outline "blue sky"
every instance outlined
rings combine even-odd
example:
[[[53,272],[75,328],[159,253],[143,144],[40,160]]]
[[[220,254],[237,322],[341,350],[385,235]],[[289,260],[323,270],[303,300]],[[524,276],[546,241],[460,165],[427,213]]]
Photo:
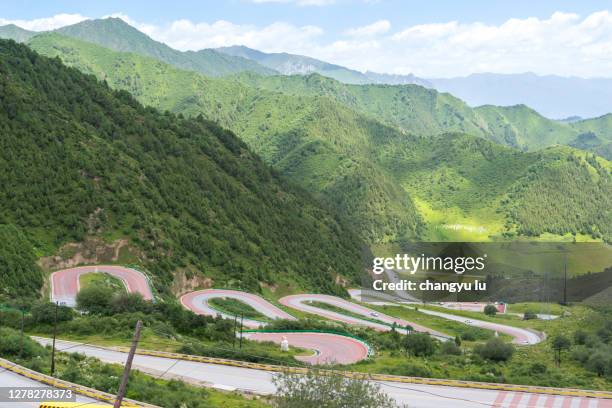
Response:
[[[122,0],[89,1],[77,0],[24,0],[3,2],[0,17],[7,19],[34,19],[62,13],[75,13],[92,17],[99,17],[120,12],[140,21],[161,24],[184,18],[200,21],[226,20],[241,24],[267,25],[277,21],[285,21],[300,25],[315,25],[323,27],[330,36],[354,26],[366,25],[374,20],[387,19],[394,25],[401,26],[456,20],[467,23],[479,21],[484,23],[499,24],[510,18],[547,17],[556,11],[574,12],[583,15],[612,7],[611,1],[525,0],[437,0],[429,1],[395,0],[362,1],[358,0],[338,0],[323,6],[301,6],[294,2],[269,1],[260,3],[244,0],[215,1],[189,0],[164,1],[156,0]]]
[[[212,1],[178,0],[170,1],[78,1],[72,0],[40,1],[24,0],[4,3],[0,11],[0,24],[13,22],[26,28],[39,30],[52,28],[90,18],[117,15],[154,38],[180,49],[196,49],[241,43],[270,52],[284,51],[305,54],[362,70],[398,73],[413,72],[424,77],[464,75],[474,72],[522,72],[531,71],[542,74],[574,75],[587,77],[604,76],[612,70],[612,14],[611,1],[439,0],[428,1],[396,0],[244,0]]]

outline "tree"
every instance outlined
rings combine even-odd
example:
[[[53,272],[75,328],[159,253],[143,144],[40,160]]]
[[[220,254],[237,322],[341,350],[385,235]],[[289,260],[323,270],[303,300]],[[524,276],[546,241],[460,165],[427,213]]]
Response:
[[[145,301],[140,293],[130,293],[125,292],[114,295],[110,302],[111,313],[115,314],[129,312],[141,312],[146,313],[150,312],[150,302]]]
[[[598,350],[593,354],[592,354],[586,363],[586,368],[594,372],[599,376],[612,376],[612,353],[610,353],[610,350]]]
[[[495,305],[489,304],[485,306],[484,311],[485,315],[491,316],[495,316],[497,312],[497,309]]]
[[[456,346],[459,347],[461,346],[462,342],[461,337],[458,335],[456,335],[454,341]]]
[[[274,376],[273,381],[277,389],[275,407],[280,408],[391,408],[397,407],[394,401],[382,391],[377,383],[367,381],[366,377],[345,377],[342,373],[329,371],[324,372],[317,369],[310,369],[304,374],[298,374],[286,371]]]
[[[561,355],[562,351],[569,349],[571,345],[571,341],[567,337],[563,335],[556,335],[552,340],[552,347],[555,352],[555,362],[559,368],[561,364]]]
[[[514,347],[511,343],[506,343],[498,337],[493,337],[487,341],[484,345],[477,345],[474,350],[476,354],[477,354],[483,358],[488,360],[500,362],[501,361],[506,361],[511,358],[514,352]]]
[[[425,333],[414,332],[409,334],[404,337],[403,344],[407,354],[415,356],[430,356],[434,354],[436,349],[437,345],[435,341],[429,334]]]
[[[92,287],[87,287],[79,291],[76,298],[78,309],[94,314],[106,314],[109,312],[113,293],[112,289],[99,286],[90,286]]]

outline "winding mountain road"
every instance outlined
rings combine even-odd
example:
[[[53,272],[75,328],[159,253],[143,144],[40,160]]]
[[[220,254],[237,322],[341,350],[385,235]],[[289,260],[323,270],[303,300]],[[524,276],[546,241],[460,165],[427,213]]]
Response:
[[[307,356],[296,356],[297,359],[310,364],[325,364],[329,363],[350,364],[368,358],[369,348],[363,341],[349,337],[335,334],[304,332],[284,332],[280,333],[266,332],[252,332],[245,335],[249,339],[257,341],[271,341],[279,344],[285,339],[293,346],[306,349],[315,350],[314,354]],[[256,295],[240,291],[217,289],[207,289],[188,293],[182,296],[180,300],[183,306],[197,314],[214,316],[219,315],[225,318],[234,319],[234,316],[219,311],[209,304],[210,300],[216,298],[229,298],[238,300],[250,306],[263,315],[273,320],[278,319],[296,320],[294,317],[261,297]],[[242,323],[249,328],[261,328],[266,326],[266,322],[246,318]]]
[[[115,265],[94,265],[92,266],[83,266],[60,270],[51,274],[51,301],[60,303],[61,305],[72,306],[76,306],[76,296],[80,288],[79,280],[82,275],[90,273],[105,273],[113,276],[121,280],[129,293],[140,293],[145,300],[153,300],[152,292],[147,277],[141,272],[134,269]]]
[[[401,319],[392,317],[360,305],[335,296],[315,294],[300,294],[298,295],[290,295],[279,299],[279,303],[292,308],[305,312],[318,315],[328,319],[350,324],[355,324],[371,328],[380,331],[387,331],[391,330],[391,325],[396,324],[398,332],[406,333],[404,327],[410,326],[415,330],[421,332],[426,332],[440,339],[445,340],[450,338],[450,336],[411,322]],[[327,304],[336,308],[342,309],[353,314],[360,315],[367,319],[362,319],[312,305],[311,302],[318,302]]]
[[[441,317],[446,319],[460,322],[472,326],[490,330],[509,335],[513,338],[513,343],[520,345],[533,345],[541,342],[544,338],[544,336],[534,331],[507,325],[469,318],[451,314],[430,310],[423,308],[418,308],[418,311],[425,314]]]
[[[334,296],[314,294],[289,295],[279,300],[282,305],[304,312],[318,315],[331,320],[368,327],[380,331],[388,331],[395,322],[398,332],[405,332],[405,327],[409,325],[416,331],[427,332],[442,340],[450,339],[448,335],[402,319],[392,317],[355,303]],[[316,351],[312,355],[297,357],[302,361],[312,364],[331,363],[350,364],[366,358],[370,350],[366,344],[353,338],[332,334],[323,335],[315,333],[289,332],[285,333],[250,333],[246,336],[255,341],[271,341],[279,344],[285,339],[293,346]],[[52,287],[51,299],[70,306],[76,305],[76,295],[80,289],[79,282],[80,276],[87,273],[107,273],[120,279],[124,284],[129,292],[142,294],[143,298],[151,300],[153,296],[146,275],[134,269],[115,265],[99,265],[72,268],[54,272],[51,277]],[[184,307],[196,313],[233,319],[234,317],[212,307],[208,302],[214,298],[231,298],[245,303],[270,319],[280,319],[295,320],[293,316],[259,296],[241,291],[216,289],[208,289],[188,293],[182,296],[180,300]],[[524,329],[461,317],[450,314],[419,309],[421,312],[479,327],[488,329],[511,335],[517,344],[535,344],[542,340],[540,335]],[[256,329],[265,327],[267,323],[253,319],[244,319],[243,324],[247,327]],[[338,311],[328,310],[309,303],[320,302],[335,307]]]
[[[414,309],[422,313],[439,317],[449,320],[456,321],[471,326],[490,330],[509,335],[513,338],[513,343],[519,345],[533,345],[539,343],[545,338],[544,334],[530,330],[507,325],[499,323],[495,323],[477,319],[436,311],[426,309],[422,307],[419,307]],[[370,291],[364,293],[361,289],[352,289],[348,291],[354,300],[375,305],[393,305],[409,307],[420,305],[420,302],[408,302],[398,301],[383,293],[384,297]],[[470,311],[483,308],[480,306],[476,306],[472,303],[464,303],[466,309],[459,309],[457,301],[454,304],[456,310],[468,310]]]
[[[224,313],[216,309],[209,304],[209,300],[217,298],[225,298],[238,300],[248,305],[264,316],[274,320],[278,319],[297,320],[293,316],[272,304],[259,296],[245,292],[232,290],[214,289],[205,289],[185,294],[180,299],[183,306],[197,314],[214,316],[218,315],[233,320],[235,316]],[[266,322],[250,319],[243,319],[244,326],[251,328],[258,328],[266,325]]]

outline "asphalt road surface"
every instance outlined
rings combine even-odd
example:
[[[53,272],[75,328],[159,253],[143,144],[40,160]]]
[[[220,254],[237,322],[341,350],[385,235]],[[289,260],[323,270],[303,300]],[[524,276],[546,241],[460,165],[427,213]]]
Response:
[[[391,382],[379,382],[382,390],[401,404],[406,404],[411,408],[481,408],[485,407],[514,408],[612,408],[612,399],[603,399],[555,396],[534,393],[512,392],[472,388],[464,388]],[[180,377],[191,382],[227,390],[247,391],[264,395],[274,393],[275,389],[272,379],[274,374],[266,371],[247,368],[218,365],[150,356],[136,355],[134,361],[134,367],[144,372]],[[84,354],[92,357],[96,357],[105,362],[123,364],[127,356],[126,353],[64,341],[57,341],[58,350],[66,349],[67,352]],[[43,344],[49,343],[49,339],[38,339]]]
[[[449,338],[449,336],[423,326],[401,319],[392,317],[360,305],[335,296],[315,294],[300,294],[298,295],[292,295],[281,298],[279,302],[284,305],[301,311],[318,315],[329,319],[351,324],[366,326],[379,331],[387,331],[391,330],[390,324],[396,323],[398,332],[406,333],[402,328],[410,325],[415,331],[427,332],[438,338],[445,339]],[[328,304],[362,316],[371,320],[367,320],[347,315],[312,305],[308,302],[319,302]],[[383,323],[374,322],[373,320],[379,321]]]
[[[61,270],[52,273],[51,278],[51,298],[52,302],[58,302],[62,305],[71,306],[76,306],[76,296],[80,288],[79,279],[81,275],[89,273],[106,273],[120,279],[130,293],[140,293],[145,300],[152,300],[153,296],[147,279],[145,275],[137,270],[125,267],[113,265],[99,265],[95,266],[84,266]]]
[[[369,350],[369,346],[360,340],[349,337],[334,334],[324,333],[275,333],[258,332],[254,333],[247,333],[246,337],[258,341],[271,341],[280,344],[283,339],[287,340],[290,346],[295,346],[307,349],[315,350],[315,354],[304,356],[296,356],[296,359],[311,364],[352,364],[368,357]]]
[[[459,316],[448,313],[433,311],[422,308],[418,308],[419,312],[444,318],[450,320],[457,321],[472,326],[496,331],[513,337],[513,343],[523,345],[532,345],[540,342],[545,338],[541,334],[528,330],[498,323],[493,323],[476,319]],[[352,298],[366,303],[395,305],[410,304],[418,305],[418,303],[412,302],[397,302],[397,299],[393,300],[384,293],[379,294],[372,291],[364,292],[358,289],[351,289],[349,292]],[[455,302],[453,309],[460,310],[468,310],[473,311],[477,309],[482,310],[483,306],[472,303],[461,303]]]
[[[333,334],[319,333],[298,333],[285,332],[281,333],[247,333],[246,337],[258,341],[268,341],[280,344],[284,338],[288,341],[290,347],[297,347],[315,351],[310,355],[295,357],[302,361],[311,364],[350,364],[364,359],[368,357],[369,348],[364,342],[350,337]],[[238,300],[248,305],[270,319],[283,319],[296,320],[291,315],[259,296],[241,291],[214,289],[207,289],[186,294],[181,297],[181,302],[183,306],[198,314],[220,316],[234,320],[234,316],[220,312],[209,305],[210,300],[216,298],[229,298]],[[246,327],[257,328],[263,328],[267,323],[256,320],[244,319],[243,323]]]
[[[225,318],[234,320],[235,316],[221,312],[208,304],[210,300],[216,298],[229,298],[238,300],[250,306],[261,314],[271,319],[280,319],[295,320],[295,318],[281,309],[259,296],[245,292],[232,290],[214,289],[207,289],[188,293],[182,296],[180,300],[183,306],[197,314],[215,316],[219,315]],[[261,321],[249,319],[243,319],[244,326],[251,328],[258,328],[267,324]]]
[[[422,308],[418,308],[418,311],[426,314],[441,317],[446,319],[460,322],[472,326],[492,330],[501,333],[509,335],[513,337],[513,343],[521,345],[531,345],[539,343],[543,340],[543,336],[529,330],[501,324],[464,317],[442,312],[434,311]]]

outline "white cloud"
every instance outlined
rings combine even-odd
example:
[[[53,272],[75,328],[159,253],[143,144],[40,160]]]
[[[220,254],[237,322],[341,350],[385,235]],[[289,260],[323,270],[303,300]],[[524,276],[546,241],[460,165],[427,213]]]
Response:
[[[182,51],[240,44],[268,52],[287,52],[311,56],[355,69],[404,74],[411,73],[426,77],[439,77],[465,75],[476,72],[514,73],[531,71],[540,74],[572,75],[587,77],[612,77],[612,12],[605,10],[582,16],[571,13],[557,12],[546,18],[512,18],[499,24],[486,24],[481,22],[465,23],[454,21],[415,25],[393,30],[388,20],[379,20],[365,26],[347,29],[334,38],[320,27],[313,25],[298,26],[287,22],[277,22],[263,26],[234,23],[230,21],[196,22],[185,19],[162,25],[147,24],[136,21],[123,14],[114,14],[154,38]],[[44,19],[11,21],[0,19],[0,24],[14,23],[27,29],[42,30],[78,22],[85,18],[77,14],[63,14]],[[329,0],[250,0],[256,1],[327,2]]]
[[[371,24],[364,26],[349,29],[345,31],[345,34],[350,36],[357,37],[361,37],[372,36],[376,35],[383,34],[389,31],[391,27],[391,23],[387,20],[380,20]]]
[[[270,3],[291,3],[295,4],[299,6],[324,6],[334,4],[336,0],[249,0],[253,3],[259,4]]]
[[[25,29],[35,31],[46,31],[77,23],[89,18],[78,14],[58,14],[51,17],[41,18],[29,20],[12,20],[0,18],[0,25],[13,24]]]

